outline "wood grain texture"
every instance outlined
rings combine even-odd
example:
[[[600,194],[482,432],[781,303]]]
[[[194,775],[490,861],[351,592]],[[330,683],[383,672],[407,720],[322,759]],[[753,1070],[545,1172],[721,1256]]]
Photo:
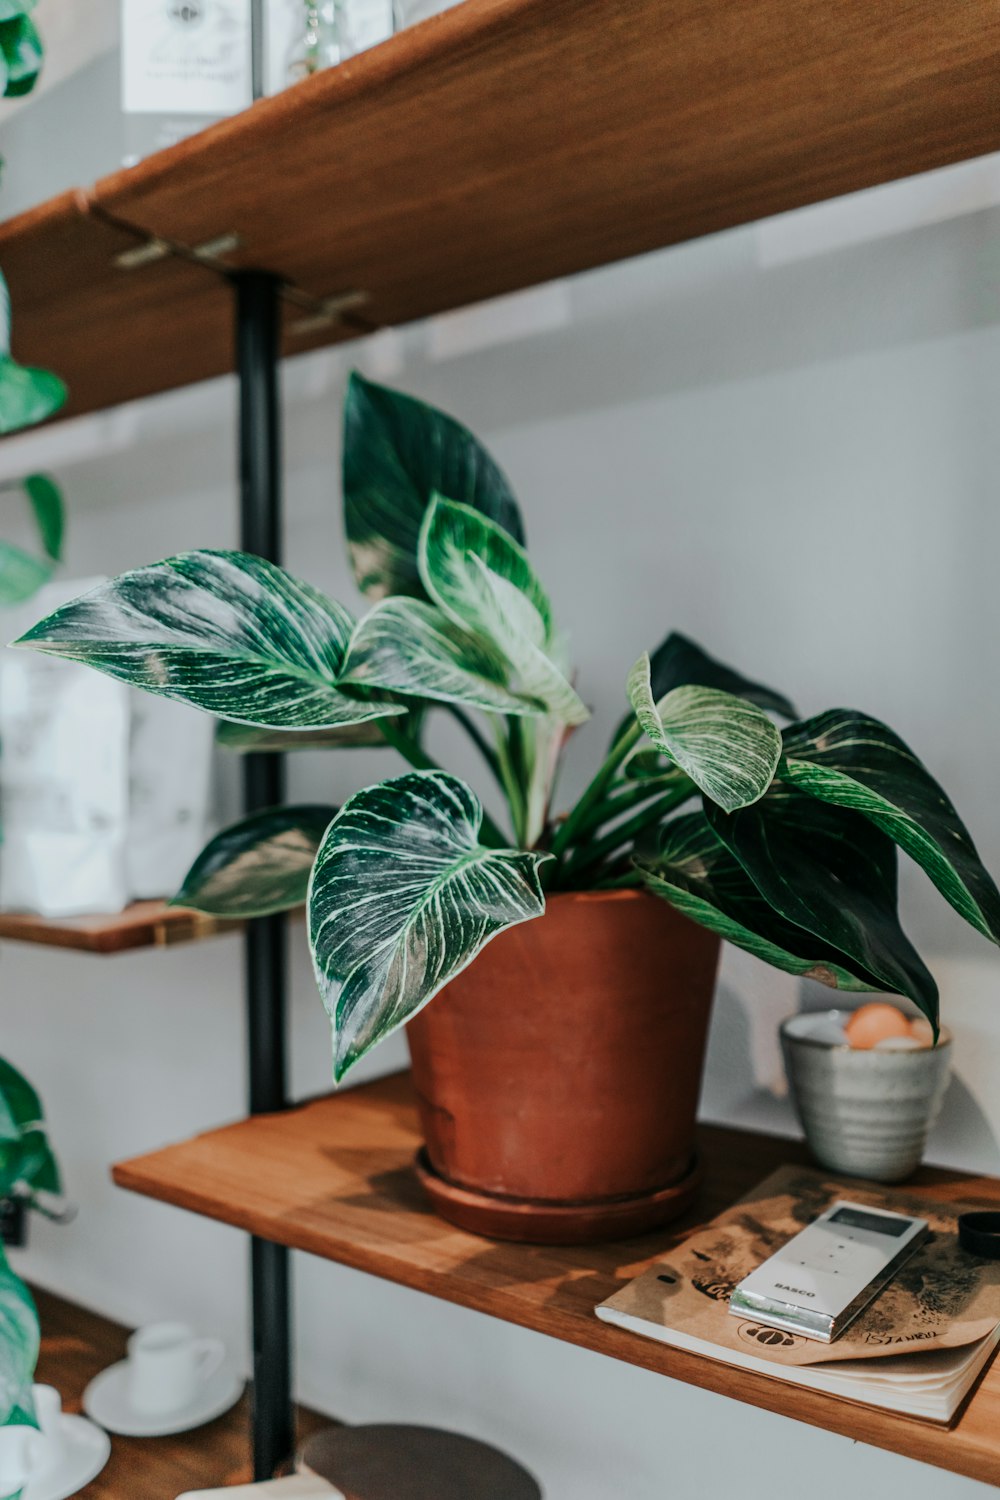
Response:
[[[284,353],[296,353],[581,271],[774,213],[1000,149],[1000,11],[988,0],[941,7],[937,0],[827,0],[811,7],[780,0],[670,0],[464,0],[466,2],[84,191],[68,193],[0,227],[0,260],[15,296],[15,357],[56,369],[71,386],[70,414],[97,410],[217,375],[233,367],[231,294],[219,273],[176,258],[130,272],[113,265],[116,253],[155,235],[192,248],[232,230],[244,241],[228,262],[270,270],[313,297],[365,290],[370,299],[352,323],[295,333],[302,310],[286,304]]]
[[[410,1166],[420,1139],[409,1075],[401,1074],[281,1114],[256,1117],[114,1167],[118,1185],[242,1228],[253,1234],[315,1254],[571,1343],[841,1434],[992,1483],[1000,1483],[1000,1366],[990,1366],[951,1430],[881,1412],[661,1345],[598,1321],[592,1309],[665,1252],[680,1236],[733,1201],[779,1165],[807,1160],[802,1146],[788,1141],[705,1126],[700,1135],[708,1176],[698,1207],[676,1228],[636,1240],[591,1247],[537,1247],[490,1242],[450,1227],[429,1212]],[[915,1182],[942,1200],[968,1199],[1000,1204],[1000,1181],[923,1168]]]
[[[245,240],[237,260],[271,269],[318,296],[356,288],[371,294],[366,313],[378,324],[396,324],[1000,148],[1000,11],[988,0],[943,7],[935,0],[824,0],[823,5],[794,5],[785,0],[670,0],[468,0],[458,6],[143,163],[98,182],[91,201],[115,220],[192,244],[232,230]]]
[[[223,374],[234,367],[233,296],[225,277],[203,265],[171,257],[131,271],[116,265],[116,256],[145,244],[147,236],[112,225],[89,211],[85,193],[67,193],[0,225],[0,265],[9,283],[14,312],[12,354],[23,363],[55,370],[69,386],[69,402],[55,420],[101,410]],[[303,314],[300,308],[284,303],[285,353],[301,351],[345,334],[336,330],[295,338],[288,331]]]
[[[111,1456],[105,1470],[79,1493],[78,1500],[173,1500],[186,1490],[249,1481],[249,1398],[245,1395],[236,1407],[218,1420],[187,1433],[155,1439],[131,1439],[113,1435]],[[124,1357],[128,1329],[51,1294],[35,1290],[43,1334],[37,1380],[58,1387],[66,1411],[77,1413],[82,1411],[81,1398],[86,1385],[98,1372]],[[300,1440],[329,1426],[328,1420],[301,1409],[297,1415]]]
[[[131,904],[122,913],[51,919],[28,913],[0,913],[0,940],[10,940],[104,954],[111,954],[136,948],[165,946],[199,940],[241,928],[241,923],[212,917],[192,910],[168,907],[163,901],[144,901]]]

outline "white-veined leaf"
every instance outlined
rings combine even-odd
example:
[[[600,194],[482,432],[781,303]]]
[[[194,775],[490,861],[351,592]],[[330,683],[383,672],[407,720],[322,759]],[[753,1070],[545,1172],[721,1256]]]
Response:
[[[57,610],[14,643],[84,663],[150,692],[184,701],[226,720],[281,729],[310,729],[357,723],[402,712],[398,704],[360,700],[340,691],[337,682],[354,621],[347,610],[273,564],[244,552],[200,551],[180,555],[121,576]]]
[[[653,744],[684,770],[710,799],[729,812],[759,799],[771,784],[781,753],[781,735],[762,710],[747,700],[712,687],[678,686],[656,703],[651,690],[649,656],[645,652],[629,673],[627,693],[641,727]]]
[[[421,577],[432,600],[462,629],[484,638],[507,662],[510,684],[523,696],[541,701],[555,718],[574,726],[589,718],[589,713],[564,674],[565,647],[554,626],[550,603],[523,549],[502,528],[468,506],[437,496],[428,508],[421,531],[419,553]]]
[[[218,916],[247,919],[285,911],[305,903],[312,865],[324,834],[337,811],[335,806],[310,804],[269,808],[253,814],[217,833],[197,857],[171,904],[194,909]]]
[[[484,637],[465,631],[436,606],[415,599],[395,597],[381,601],[359,622],[350,641],[341,681],[356,686],[477,707],[495,714],[542,714],[546,705],[513,692],[507,685],[510,673],[508,664]]]
[[[483,810],[476,796],[458,779],[441,771],[412,772],[363,791],[348,800],[328,830],[315,861],[308,899],[310,942],[318,984],[334,1025],[334,1075],[337,1081],[378,1042],[411,1018],[498,933],[545,910],[537,869],[547,856],[485,847],[479,841]]]

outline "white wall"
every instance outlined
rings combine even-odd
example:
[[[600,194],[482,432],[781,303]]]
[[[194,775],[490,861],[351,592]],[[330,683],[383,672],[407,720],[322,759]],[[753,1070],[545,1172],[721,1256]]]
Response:
[[[758,268],[752,230],[720,236],[473,313],[301,361],[288,370],[288,566],[350,602],[354,597],[340,545],[337,413],[349,361],[455,411],[485,438],[512,476],[526,512],[532,554],[574,639],[582,687],[596,721],[573,741],[564,791],[579,789],[623,703],[623,676],[638,653],[675,627],[796,697],[804,712],[848,702],[888,718],[944,779],[994,869],[1000,869],[997,750],[1000,713],[996,674],[1000,348],[998,215],[986,212],[765,272]],[[844,1490],[972,1500],[974,1484],[635,1370],[340,1268],[297,1257],[298,1381],[303,1398],[350,1419],[407,1417],[453,1425],[498,1441],[536,1469],[551,1500],[679,1500],[738,1491],[750,1500],[797,1491],[804,1473],[817,1500]],[[0,956],[2,1047],[41,1086],[80,1219],[68,1229],[37,1225],[22,1268],[41,1282],[128,1321],[178,1314],[246,1348],[245,1241],[235,1232],[112,1189],[107,1164],[242,1113],[243,1045],[239,941],[223,939],[197,947],[99,960],[8,945]],[[3,445],[0,470],[53,466],[70,499],[70,572],[116,571],[188,547],[235,542],[233,384],[223,382]],[[964,1168],[1000,1170],[1000,1025],[997,959],[914,876],[905,890],[911,929],[942,981],[945,1016],[957,1034],[957,1072],[932,1154]],[[703,1114],[791,1131],[774,1039],[776,1021],[801,1001],[794,982],[731,954],[717,1000]],[[295,1091],[305,1094],[329,1082],[329,1035],[298,933],[292,1014]],[[292,793],[339,798],[390,763],[371,755],[328,761],[312,753],[293,762]],[[222,810],[234,808],[231,766],[222,781]],[[374,1061],[380,1070],[401,1062],[393,1042]]]

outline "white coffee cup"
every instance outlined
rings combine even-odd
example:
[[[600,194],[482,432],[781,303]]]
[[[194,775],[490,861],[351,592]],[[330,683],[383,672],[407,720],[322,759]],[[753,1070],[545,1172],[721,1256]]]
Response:
[[[221,1365],[225,1356],[225,1346],[217,1339],[198,1338],[184,1323],[162,1322],[141,1327],[128,1339],[129,1399],[134,1411],[153,1415],[177,1411],[195,1400],[200,1390]]]
[[[0,1500],[17,1495],[37,1468],[43,1440],[41,1434],[34,1428],[24,1425],[8,1425],[0,1429]]]
[[[64,1429],[62,1423],[62,1399],[58,1390],[50,1385],[36,1384],[31,1388],[36,1416],[40,1430],[37,1436],[39,1440],[32,1458],[31,1477],[36,1478],[58,1468],[64,1459],[66,1450]]]

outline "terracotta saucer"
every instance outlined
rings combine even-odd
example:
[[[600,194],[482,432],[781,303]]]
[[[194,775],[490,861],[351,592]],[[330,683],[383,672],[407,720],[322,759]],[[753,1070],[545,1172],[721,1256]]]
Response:
[[[453,1184],[437,1174],[423,1147],[415,1157],[415,1171],[436,1212],[448,1222],[470,1232],[488,1238],[536,1244],[577,1244],[630,1238],[647,1232],[682,1214],[693,1202],[702,1181],[702,1168],[697,1156],[684,1176],[671,1185],[645,1194],[586,1203],[550,1203],[489,1194]]]

